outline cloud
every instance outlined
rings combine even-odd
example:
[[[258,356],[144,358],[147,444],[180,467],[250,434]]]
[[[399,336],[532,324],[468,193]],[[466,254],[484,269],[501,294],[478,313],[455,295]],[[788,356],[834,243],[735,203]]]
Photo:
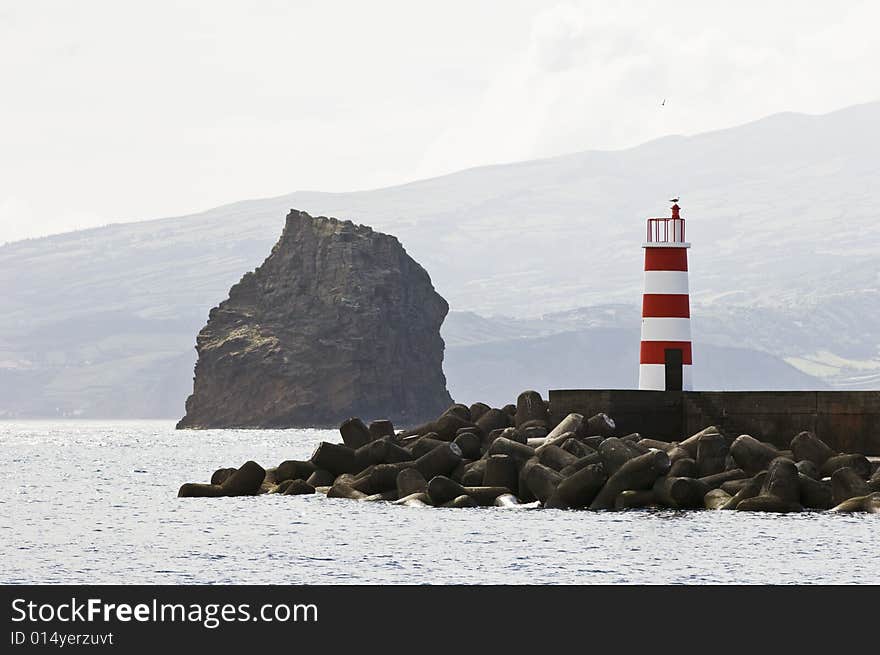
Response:
[[[741,123],[783,110],[822,112],[880,97],[875,61],[880,60],[880,42],[872,32],[880,17],[880,5],[873,2],[815,3],[745,0],[738,2],[569,0],[552,5],[536,0],[447,0],[438,3],[379,0],[375,3],[259,3],[259,7],[218,0],[205,12],[203,2],[158,0],[139,9],[108,0],[61,3],[35,0],[0,10],[0,143],[1,191],[18,198],[0,218],[0,240],[105,222],[181,214],[237,200],[307,189],[340,191],[394,184],[475,166],[595,149],[621,148],[671,133],[694,133]]]
[[[819,113],[880,97],[873,62],[880,60],[880,43],[868,33],[880,17],[880,9],[869,3],[850,4],[845,11],[830,5],[818,8],[768,1],[722,6],[717,3],[677,2],[612,3],[608,2],[566,2],[535,14],[528,41],[497,73],[470,114],[442,132],[426,152],[418,171],[422,175],[438,174],[477,164],[528,159],[590,149],[626,148],[666,134],[691,134],[730,126],[782,111]]]

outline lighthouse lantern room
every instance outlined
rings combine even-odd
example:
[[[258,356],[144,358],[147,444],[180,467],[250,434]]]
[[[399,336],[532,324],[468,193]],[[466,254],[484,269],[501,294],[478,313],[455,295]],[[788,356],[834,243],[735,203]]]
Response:
[[[644,291],[642,309],[639,390],[692,390],[692,349],[690,323],[687,250],[691,245],[685,241],[685,220],[680,217],[680,207],[675,199],[670,217],[648,219],[645,244]]]

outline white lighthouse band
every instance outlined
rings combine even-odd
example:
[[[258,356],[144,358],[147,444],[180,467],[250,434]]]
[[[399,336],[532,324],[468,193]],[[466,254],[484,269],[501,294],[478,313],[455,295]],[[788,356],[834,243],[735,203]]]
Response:
[[[662,391],[666,389],[666,367],[662,364],[640,364],[639,375],[639,390],[657,390]],[[692,365],[684,365],[682,368],[682,390],[693,390],[693,384]]]
[[[644,294],[680,294],[687,295],[689,292],[688,271],[665,271],[651,270],[644,273]]]
[[[691,342],[690,318],[655,317],[647,317],[642,319],[641,334],[641,341],[668,341]]]

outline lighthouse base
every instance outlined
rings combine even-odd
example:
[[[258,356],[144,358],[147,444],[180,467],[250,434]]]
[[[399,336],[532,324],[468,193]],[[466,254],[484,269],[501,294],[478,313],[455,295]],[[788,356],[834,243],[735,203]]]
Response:
[[[641,364],[639,371],[639,389],[646,391],[689,391],[693,389],[692,366],[680,364]]]

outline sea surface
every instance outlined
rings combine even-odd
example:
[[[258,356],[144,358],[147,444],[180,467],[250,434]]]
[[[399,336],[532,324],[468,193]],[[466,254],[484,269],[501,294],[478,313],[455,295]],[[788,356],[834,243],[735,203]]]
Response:
[[[246,498],[178,499],[176,493],[183,481],[208,481],[213,471],[254,459],[266,468],[292,458],[308,458],[318,441],[340,439],[333,430],[237,430],[175,431],[172,422],[60,422],[0,422],[0,583],[269,583],[371,583],[426,584],[467,583],[880,583],[880,515],[834,515],[828,514],[766,515],[731,512],[630,511],[601,513],[550,510],[413,508],[312,496],[266,495]]]

